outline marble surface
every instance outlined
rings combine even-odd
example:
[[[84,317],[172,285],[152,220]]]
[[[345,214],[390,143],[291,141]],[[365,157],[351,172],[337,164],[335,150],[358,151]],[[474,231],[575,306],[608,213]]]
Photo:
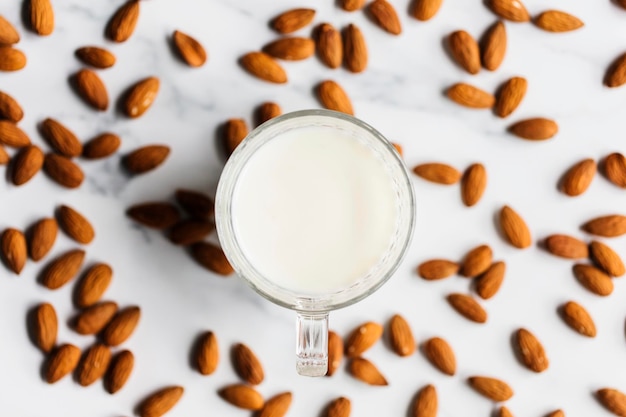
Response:
[[[375,27],[362,13],[345,13],[329,1],[182,0],[141,2],[141,17],[134,36],[124,44],[111,44],[103,38],[104,25],[121,0],[53,0],[57,24],[53,35],[42,39],[24,30],[19,21],[20,2],[2,1],[0,13],[19,27],[28,64],[21,72],[0,74],[0,88],[20,100],[27,113],[20,125],[38,145],[45,146],[35,127],[45,117],[58,118],[85,140],[107,129],[124,138],[119,155],[100,162],[80,161],[87,179],[79,190],[65,190],[40,174],[22,188],[0,183],[0,227],[24,228],[38,218],[51,215],[58,204],[72,205],[93,221],[98,237],[87,249],[87,263],[106,261],[114,267],[114,282],[105,297],[122,305],[139,304],[144,312],[137,333],[124,345],[136,354],[136,369],[124,390],[110,397],[99,383],[84,389],[69,378],[47,386],[39,376],[43,357],[29,342],[25,325],[26,311],[43,300],[55,305],[61,321],[59,340],[87,348],[94,340],[72,333],[64,323],[75,313],[70,301],[72,284],[52,293],[35,282],[42,265],[29,262],[19,278],[1,268],[0,293],[0,411],[12,416],[129,417],[141,398],[164,385],[181,384],[187,392],[169,416],[238,416],[247,414],[223,402],[216,394],[218,387],[238,381],[228,360],[228,347],[235,342],[248,343],[264,362],[267,377],[259,389],[266,397],[285,390],[294,391],[291,416],[316,416],[327,402],[340,394],[353,400],[353,416],[403,416],[418,388],[433,382],[439,393],[440,417],[488,416],[496,406],[470,389],[465,381],[469,375],[484,374],[508,380],[516,394],[506,405],[518,416],[540,416],[562,407],[568,416],[608,416],[591,394],[606,385],[626,391],[625,282],[617,279],[614,293],[605,299],[586,292],[572,277],[571,262],[549,256],[535,245],[523,252],[506,245],[494,227],[494,215],[503,204],[510,204],[527,220],[535,240],[560,231],[588,239],[578,227],[590,217],[624,211],[626,194],[598,175],[585,195],[570,199],[557,191],[556,182],[569,166],[586,157],[598,159],[614,151],[626,151],[623,135],[626,89],[609,90],[601,85],[606,66],[626,48],[622,35],[626,13],[607,0],[558,3],[539,0],[524,1],[531,13],[560,6],[585,21],[585,28],[568,34],[548,34],[528,24],[507,24],[509,51],[499,71],[470,76],[452,64],[441,45],[444,35],[461,28],[478,37],[496,18],[479,1],[445,0],[440,13],[429,23],[409,19],[406,1],[391,0],[400,12],[405,33],[396,38]],[[353,100],[357,115],[403,146],[408,166],[436,159],[463,169],[474,161],[486,164],[490,185],[481,202],[470,210],[461,204],[458,186],[443,187],[413,179],[418,201],[416,232],[410,252],[393,279],[369,299],[331,315],[331,328],[343,334],[365,320],[385,322],[396,312],[407,317],[419,342],[436,335],[446,338],[457,353],[458,376],[448,378],[433,368],[420,352],[405,359],[396,356],[381,342],[364,355],[376,363],[391,383],[387,388],[368,387],[340,370],[333,378],[299,378],[294,369],[294,315],[257,297],[240,279],[216,277],[194,264],[183,250],[168,243],[160,234],[134,225],[124,214],[126,208],[141,201],[169,199],[178,186],[214,192],[223,162],[216,149],[216,127],[229,117],[251,118],[253,108],[264,100],[275,100],[287,111],[318,107],[311,87],[328,77],[341,83]],[[237,57],[276,38],[266,24],[275,14],[298,5],[317,8],[316,22],[328,21],[341,28],[352,21],[362,27],[370,48],[370,68],[360,75],[326,69],[315,59],[285,64],[291,82],[277,87],[250,77],[237,66]],[[492,245],[496,259],[506,260],[509,269],[500,294],[483,304],[489,313],[489,323],[479,326],[460,317],[444,301],[448,292],[468,292],[469,281],[457,277],[434,283],[416,278],[415,265],[432,257],[461,258],[466,251],[482,242]],[[99,72],[113,98],[139,78],[154,75],[161,79],[161,90],[153,107],[141,119],[131,121],[112,111],[97,113],[86,107],[68,87],[68,76],[82,67],[72,54],[77,47],[91,44],[107,46],[119,59],[114,68]],[[455,105],[441,94],[448,85],[464,80],[491,91],[513,74],[527,77],[530,89],[520,108],[507,120],[496,119],[489,111],[472,111]],[[533,331],[544,344],[552,365],[539,376],[523,368],[512,354],[510,336],[521,325]],[[169,159],[157,171],[129,179],[119,167],[120,156],[140,145],[163,142],[173,148]],[[215,375],[203,378],[189,366],[189,350],[197,333],[209,329],[217,333],[223,358]],[[541,143],[525,142],[504,132],[510,122],[534,116],[553,117],[561,126],[557,138]],[[173,56],[167,40],[175,28],[190,33],[206,45],[210,61],[201,69],[188,68]],[[586,339],[567,328],[556,313],[557,306],[571,298],[585,305],[597,322],[598,338]],[[77,245],[64,236],[58,237],[52,256]],[[623,255],[626,251],[623,237],[608,242]]]

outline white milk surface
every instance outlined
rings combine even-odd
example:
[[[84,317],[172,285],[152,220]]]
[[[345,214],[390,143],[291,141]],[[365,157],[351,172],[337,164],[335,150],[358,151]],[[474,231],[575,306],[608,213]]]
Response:
[[[245,255],[253,266],[265,277],[281,287],[307,294],[330,292],[350,285],[366,275],[379,261],[389,248],[395,231],[398,212],[392,178],[381,160],[365,145],[347,134],[317,127],[290,130],[264,145],[247,162],[236,185],[232,207],[235,235]]]

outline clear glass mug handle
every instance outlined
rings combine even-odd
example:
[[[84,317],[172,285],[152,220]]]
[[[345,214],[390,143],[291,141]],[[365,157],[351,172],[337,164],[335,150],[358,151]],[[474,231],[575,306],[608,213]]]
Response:
[[[318,376],[323,376],[327,373],[328,363],[328,313],[313,313],[297,312],[296,340],[296,367],[297,371],[300,375],[313,377]]]

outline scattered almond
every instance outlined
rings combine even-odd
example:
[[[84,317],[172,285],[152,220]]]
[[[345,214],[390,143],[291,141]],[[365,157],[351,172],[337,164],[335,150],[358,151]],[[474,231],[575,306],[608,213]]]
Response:
[[[240,62],[243,68],[252,75],[262,80],[273,83],[282,84],[286,83],[288,79],[285,71],[281,65],[269,55],[263,52],[250,52],[241,57]]]
[[[480,245],[467,253],[461,267],[460,274],[466,277],[475,277],[483,273],[489,269],[492,261],[493,253],[491,249],[488,245]]]
[[[525,96],[527,89],[527,82],[525,78],[521,77],[513,77],[503,84],[498,93],[494,111],[497,116],[504,118],[509,116],[519,105]]]
[[[27,260],[27,246],[25,236],[20,230],[9,228],[4,230],[0,239],[0,244],[3,260],[5,264],[10,270],[19,275],[21,272]]]
[[[326,376],[332,376],[336,372],[340,365],[343,359],[344,346],[342,338],[336,333],[332,331],[329,331],[328,338],[328,368]]]
[[[412,168],[414,173],[422,178],[435,183],[446,185],[451,185],[457,183],[461,178],[461,173],[455,168],[449,165],[441,163],[425,163]]]
[[[127,116],[131,118],[137,118],[143,115],[152,105],[158,93],[160,85],[160,80],[156,77],[148,77],[136,83],[127,90],[122,105],[122,109]],[[130,0],[137,3],[138,3],[138,0]]]
[[[258,385],[264,380],[264,373],[262,365],[257,356],[253,353],[251,349],[242,343],[238,343],[233,346],[232,351],[233,364],[235,371],[240,378],[252,385]]]
[[[24,114],[23,110],[19,103],[12,97],[8,94],[4,92],[0,91],[0,119],[5,119],[11,122],[16,123],[23,119]],[[0,15],[0,19],[2,18]]]
[[[58,216],[58,221],[61,228],[67,235],[78,243],[87,244],[93,240],[95,236],[95,232],[90,222],[81,214],[72,208],[64,205],[59,207],[57,214]]]
[[[12,181],[14,185],[19,186],[24,184],[31,180],[42,168],[44,161],[44,155],[40,148],[35,145],[30,145],[21,149],[12,159]]]
[[[343,45],[341,37],[341,33],[330,24],[328,23],[323,23],[318,27],[316,36],[317,48],[317,52],[320,59],[326,66],[333,69],[338,68],[343,60],[344,53],[343,52]]]
[[[384,386],[389,385],[387,381],[374,364],[365,358],[355,357],[350,362],[348,368],[349,373],[356,378],[370,385],[379,386]]]
[[[276,103],[272,102],[265,102],[259,105],[255,111],[256,126],[259,126],[267,121],[279,116],[282,114],[282,110],[280,106]]]
[[[138,413],[140,417],[160,417],[169,411],[178,403],[184,392],[184,388],[180,386],[172,386],[163,388],[147,397],[138,407]]]
[[[134,366],[134,355],[128,349],[120,352],[112,358],[110,365],[104,380],[105,389],[111,394],[113,394],[120,390],[125,384],[130,376],[131,373]]]
[[[512,413],[507,407],[503,406],[502,406],[499,411],[498,417],[514,417]],[[549,417],[551,416],[546,416]]]
[[[395,35],[401,34],[402,30],[400,21],[396,11],[392,4],[385,0],[373,0],[368,6],[368,12],[375,24],[376,24],[388,33]]]
[[[483,396],[496,402],[501,402],[509,400],[514,395],[513,391],[508,384],[501,380],[494,378],[479,376],[469,377],[468,380],[470,386]]]
[[[49,153],[44,157],[44,170],[48,175],[52,179],[60,185],[69,188],[76,188],[80,186],[84,179],[84,174],[80,167],[73,162],[68,158],[57,154]]]
[[[509,127],[509,131],[513,134],[521,138],[529,140],[543,140],[550,139],[558,133],[558,126],[556,122],[552,120],[544,118],[532,118],[517,122],[510,126]]]
[[[85,102],[93,108],[100,111],[105,111],[108,107],[109,102],[108,93],[105,85],[98,75],[94,71],[87,69],[83,69],[74,75],[78,94]]]
[[[573,267],[574,275],[585,288],[594,293],[601,296],[609,296],[613,291],[614,286],[611,278],[601,270],[590,265],[578,264]]]
[[[491,10],[494,13],[503,19],[509,20],[515,22],[526,22],[530,21],[530,16],[526,8],[520,0],[489,0],[485,3]]]
[[[284,392],[274,396],[266,401],[262,409],[257,413],[257,417],[282,417],[286,415],[292,401],[292,392]]]
[[[446,92],[448,98],[460,105],[471,108],[480,109],[493,107],[495,102],[495,98],[492,94],[466,83],[456,83],[449,88]]]
[[[67,375],[74,371],[79,362],[81,353],[79,348],[70,344],[64,344],[51,353],[45,367],[44,375],[46,382],[51,384],[58,381]]]
[[[143,174],[156,168],[162,164],[168,156],[170,152],[170,148],[165,145],[146,145],[135,150],[125,156],[123,162],[130,173],[135,174]]]
[[[74,157],[81,155],[83,147],[76,135],[66,127],[54,119],[48,118],[41,123],[41,133],[53,149],[63,156]]]
[[[421,21],[425,21],[429,20],[435,16],[439,10],[444,0],[415,0],[411,8],[411,15],[415,18]]]
[[[216,336],[215,336],[214,332],[208,331],[201,336],[198,342],[198,346],[196,354],[195,363],[196,367],[202,375],[209,375],[216,371],[219,361],[219,348]]]
[[[262,51],[275,58],[292,61],[304,60],[313,55],[315,51],[315,44],[313,40],[309,38],[299,37],[285,37],[276,40],[264,46]]]
[[[626,52],[612,62],[607,71],[604,78],[604,84],[609,87],[613,88],[618,87],[626,83]],[[0,52],[0,56],[2,55]]]
[[[228,260],[220,248],[210,243],[204,242],[195,243],[191,248],[191,252],[193,257],[200,265],[209,270],[220,275],[226,276],[232,274],[234,271]]]
[[[455,62],[465,70],[471,74],[477,74],[480,70],[480,53],[478,44],[470,34],[463,30],[459,30],[450,34],[448,38],[448,43],[451,55]]]
[[[114,302],[101,302],[83,310],[75,319],[72,328],[78,333],[82,335],[90,335],[99,333],[111,320],[116,313],[118,308],[117,304]]]
[[[574,330],[582,335],[593,338],[597,333],[595,324],[592,318],[586,309],[576,302],[570,301],[563,306],[562,310],[563,318],[567,325]]]
[[[140,319],[140,308],[136,306],[131,306],[120,311],[109,321],[104,330],[102,335],[102,339],[105,344],[109,346],[118,346],[127,340],[133,333]]]
[[[3,146],[0,143],[0,165],[5,165],[9,163],[11,159],[9,155]]]
[[[105,158],[115,153],[121,144],[121,139],[115,134],[106,132],[95,137],[86,143],[83,148],[82,157],[89,159],[96,159]]]
[[[602,165],[603,170],[605,177],[614,184],[622,188],[626,188],[626,159],[623,154],[619,153],[612,153],[605,158]]]
[[[596,162],[592,159],[585,159],[572,166],[566,173],[562,179],[560,186],[561,190],[568,196],[576,196],[580,195],[586,191],[594,177],[596,172]]]
[[[99,47],[91,46],[83,47],[76,50],[75,54],[82,62],[93,67],[100,69],[104,69],[112,67],[115,64],[116,60],[115,56],[109,51],[105,49]]]
[[[549,365],[549,361],[542,345],[536,337],[532,333],[525,329],[521,328],[516,332],[516,339],[518,352],[521,360],[528,369],[538,373],[545,371]]]
[[[339,0],[339,5],[343,10],[348,11],[350,12],[359,10],[363,8],[365,4],[365,0]]]
[[[27,59],[24,53],[20,50],[11,47],[5,46],[0,46],[0,71],[10,72],[22,70],[26,65]]]
[[[596,391],[596,396],[599,402],[608,410],[617,416],[622,417],[626,417],[626,394],[623,393],[615,389],[609,388],[604,388]]]
[[[408,356],[415,352],[416,344],[414,337],[409,324],[402,316],[396,314],[389,320],[389,341],[394,352],[401,357]]]
[[[327,80],[320,83],[316,88],[318,97],[324,108],[341,112],[352,115],[354,115],[354,111],[350,100],[348,96],[341,86],[334,81],[330,80]]]
[[[506,269],[506,265],[503,261],[493,263],[487,271],[476,280],[476,291],[479,296],[484,299],[489,299],[497,293],[504,279]]]
[[[201,67],[207,61],[207,54],[202,44],[192,37],[177,30],[173,34],[173,42],[179,54],[188,65],[192,67]]]
[[[504,206],[500,212],[500,225],[501,229],[509,243],[518,248],[523,249],[529,247],[532,242],[530,232],[527,225],[518,213],[508,206]]]
[[[136,205],[131,207],[127,211],[127,215],[135,221],[145,226],[160,230],[169,228],[178,223],[181,217],[177,208],[171,204],[167,203],[153,202]]]
[[[461,194],[463,203],[467,206],[471,207],[478,203],[485,191],[487,184],[487,173],[483,164],[476,163],[469,166],[463,175],[461,182]]]
[[[33,338],[37,347],[45,353],[51,352],[55,345],[57,340],[58,322],[56,311],[52,305],[48,303],[41,303],[35,310],[33,316]]]
[[[345,352],[347,357],[356,357],[361,355],[378,341],[382,335],[383,331],[383,326],[374,322],[365,322],[353,330],[348,337],[345,344]]]
[[[403,151],[402,145],[401,145],[397,143],[392,143],[392,145],[395,149],[397,153],[398,153],[400,157],[403,157],[404,152]]]
[[[213,231],[215,227],[212,221],[197,219],[185,219],[173,226],[169,233],[169,239],[174,244],[183,246],[187,246],[201,241]]]
[[[487,313],[476,300],[474,300],[471,296],[457,293],[448,295],[447,299],[451,306],[460,314],[469,320],[478,323],[485,323],[487,320]]]
[[[245,138],[249,132],[246,122],[242,119],[230,119],[223,125],[223,139],[227,154],[230,155],[236,148]]]
[[[28,23],[31,29],[39,35],[44,36],[50,35],[53,32],[55,23],[54,12],[50,0],[29,0],[27,13]]]
[[[618,215],[606,215],[608,216],[599,217],[589,221],[582,226],[583,230],[589,233],[605,237],[617,237],[626,234],[626,216]]]
[[[27,146],[31,144],[29,137],[14,123],[10,121],[6,120],[0,120],[0,143],[9,147],[19,148]],[[0,63],[2,60],[1,55],[0,57]]]
[[[239,408],[250,410],[259,410],[263,408],[264,402],[262,395],[253,388],[243,384],[235,384],[224,387],[217,392],[224,400]]]
[[[31,229],[29,242],[28,246],[31,259],[37,261],[43,259],[53,246],[58,232],[58,225],[56,220],[52,218],[43,218],[34,224]]]
[[[129,0],[117,9],[115,13],[111,18],[108,23],[106,31],[108,38],[115,42],[124,42],[130,38],[134,31],[138,20],[140,8],[139,4],[139,0]]]
[[[88,349],[84,355],[77,368],[77,377],[78,383],[82,386],[89,386],[105,375],[111,359],[111,353],[108,347],[97,343]]]
[[[322,414],[323,417],[350,417],[351,411],[351,402],[348,398],[344,397],[338,397],[329,403]]]
[[[563,32],[572,31],[580,28],[585,25],[581,20],[574,16],[565,12],[556,10],[550,10],[543,12],[534,18],[534,24],[544,30],[551,32]]]
[[[107,289],[112,279],[113,271],[109,265],[102,263],[97,263],[89,268],[77,284],[74,294],[75,305],[80,308],[88,307],[97,303]]]
[[[299,8],[286,11],[277,16],[272,20],[271,25],[273,29],[282,34],[288,34],[296,31],[308,25],[313,19],[315,15],[315,10],[303,8]]]
[[[576,238],[566,235],[555,234],[550,236],[545,239],[545,245],[547,250],[552,254],[561,257],[571,259],[579,259],[588,258],[589,252],[587,245],[582,241]]]
[[[592,259],[598,266],[608,274],[615,277],[623,276],[626,271],[624,264],[619,255],[612,249],[608,246],[598,241],[592,241],[589,247]]]
[[[506,53],[507,45],[507,38],[505,26],[502,21],[498,21],[491,26],[490,26],[483,36],[481,43],[481,58],[484,68],[490,71],[495,71],[501,64]]]
[[[424,343],[424,352],[429,361],[438,369],[445,374],[452,376],[456,374],[456,360],[454,352],[448,343],[443,338],[435,337],[428,340]]]
[[[418,392],[414,401],[410,415],[410,417],[437,417],[438,401],[436,389],[433,385],[427,385]]]
[[[358,73],[362,72],[366,69],[368,61],[368,53],[366,41],[360,29],[355,24],[349,24],[343,32],[343,46],[345,65],[348,70],[354,73]]]
[[[458,273],[460,266],[458,263],[452,261],[439,259],[427,261],[419,265],[417,269],[419,276],[427,280],[436,280],[443,279]]]
[[[7,20],[4,17],[0,16],[0,45],[10,45],[20,42],[20,35],[12,24]]]

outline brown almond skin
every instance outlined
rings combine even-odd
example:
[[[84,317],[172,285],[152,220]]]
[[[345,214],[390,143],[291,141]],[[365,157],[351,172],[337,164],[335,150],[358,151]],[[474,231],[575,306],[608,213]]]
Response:
[[[501,380],[494,378],[480,376],[468,377],[468,381],[471,387],[483,396],[496,402],[501,402],[509,400],[514,395],[513,391],[508,384]]]
[[[152,105],[158,94],[160,86],[160,80],[156,77],[148,77],[137,82],[126,91],[122,105],[123,112],[130,118],[137,118],[143,115]],[[139,0],[130,0],[134,2]]]
[[[24,184],[31,180],[41,169],[44,163],[44,155],[42,150],[35,145],[30,145],[23,148],[12,158],[12,181],[14,185],[19,186]]]
[[[351,359],[348,366],[348,372],[354,377],[370,385],[377,386],[384,386],[389,385],[385,377],[384,377],[373,363],[366,359],[361,357],[356,357]]]
[[[74,209],[68,206],[63,205],[59,207],[57,214],[57,219],[62,230],[71,238],[77,242],[83,244],[88,244],[92,242],[95,236],[95,231],[88,219]]]
[[[13,122],[6,120],[0,120],[0,144],[10,147],[19,148],[27,146],[31,144],[29,137]]]
[[[526,8],[520,0],[488,0],[486,3],[487,7],[495,14],[504,19],[514,22],[526,22],[530,21],[530,16]]]
[[[563,305],[561,310],[563,319],[568,326],[580,334],[592,338],[596,336],[597,332],[595,324],[592,318],[585,308],[573,301],[570,301]]]
[[[104,83],[98,75],[93,70],[84,69],[76,73],[74,77],[78,94],[83,100],[83,101],[94,109],[100,111],[104,111],[108,108],[109,102],[108,92]]]
[[[403,357],[408,356],[414,353],[416,348],[416,342],[409,324],[401,315],[395,314],[390,320],[388,325],[389,333],[389,341],[392,348],[397,355]]]
[[[528,227],[522,218],[513,209],[508,206],[504,206],[500,212],[500,225],[501,229],[509,243],[515,247],[522,249],[529,247],[532,242],[531,236]]]
[[[417,271],[419,276],[427,280],[436,280],[443,279],[458,273],[460,266],[458,263],[447,260],[438,259],[427,261],[419,265]]]
[[[522,77],[513,77],[505,82],[500,88],[498,92],[494,109],[494,112],[498,117],[505,118],[512,114],[522,101],[527,91],[527,80]]]
[[[574,16],[565,12],[556,10],[549,10],[541,13],[533,19],[533,23],[538,27],[549,32],[566,32],[575,30],[580,28],[585,25],[581,20]]]
[[[220,248],[210,243],[204,242],[200,242],[192,245],[191,250],[192,257],[202,266],[210,271],[223,276],[231,275],[234,271],[228,260]]]
[[[262,409],[257,413],[257,417],[281,417],[285,416],[291,404],[292,400],[292,392],[284,392],[276,395],[267,400],[264,405]]]
[[[332,376],[337,370],[341,364],[343,358],[344,346],[342,338],[334,331],[329,331],[328,338],[328,368],[326,376]]]
[[[351,332],[345,343],[345,352],[346,356],[351,358],[360,356],[363,353],[376,343],[381,338],[383,331],[383,326],[377,323],[369,321],[371,322],[366,322],[360,325]]]
[[[288,80],[287,73],[281,65],[269,55],[263,52],[250,52],[240,57],[240,64],[248,73],[264,81],[277,84],[285,84]]]
[[[12,24],[7,20],[4,17],[0,16],[0,45],[11,45],[20,42],[20,36],[18,32]]]
[[[480,42],[481,58],[482,64],[484,68],[490,71],[494,71],[498,69],[502,62],[505,56],[507,48],[507,37],[504,22],[498,21],[487,29]]]
[[[316,89],[319,100],[323,107],[327,109],[342,112],[347,114],[354,115],[354,111],[350,100],[344,89],[337,83],[331,80],[326,80],[319,84]]]
[[[98,334],[111,320],[116,313],[118,308],[117,304],[114,302],[101,302],[83,310],[82,312],[78,314],[74,320],[72,328],[78,333],[82,335]]]
[[[547,415],[545,416],[548,417],[565,417],[565,413],[561,410],[560,409],[555,411],[554,411]]]
[[[360,29],[355,24],[349,24],[344,30],[342,34],[343,40],[343,46],[345,66],[350,72],[357,73],[363,72],[366,68],[368,63],[368,51],[366,41]]]
[[[411,16],[421,21],[425,21],[429,20],[435,16],[439,10],[444,0],[414,0],[410,11]]]
[[[115,55],[106,49],[94,46],[85,46],[87,47],[82,47],[76,50],[75,55],[79,59],[84,63],[98,69],[105,69],[114,66],[116,60]]]
[[[8,94],[4,92],[0,91],[0,119],[5,119],[14,123],[18,122],[23,119],[24,114],[23,110],[20,104],[13,97]]]
[[[234,384],[221,388],[218,392],[219,396],[236,407],[248,410],[259,410],[263,408],[264,404],[264,400],[260,393],[259,393],[253,388],[243,384]]]
[[[315,52],[315,44],[313,40],[309,38],[299,37],[287,37],[283,38],[280,38],[264,46],[262,51],[275,58],[291,61],[297,61],[306,59],[312,56]]]
[[[207,195],[196,191],[185,189],[177,189],[175,195],[175,197],[178,204],[191,216],[198,219],[210,219],[214,214],[214,201]]]
[[[133,333],[139,321],[141,312],[139,307],[135,306],[131,306],[120,311],[109,321],[104,330],[102,335],[102,339],[105,344],[109,346],[118,346],[127,340]]]
[[[590,220],[582,226],[582,229],[588,233],[605,237],[617,237],[626,234],[626,216],[620,215],[607,215]]]
[[[507,407],[503,406],[499,409],[498,417],[514,417],[512,413]],[[551,417],[551,415],[547,416],[545,417]]]
[[[433,385],[427,385],[418,392],[413,403],[410,417],[437,417],[438,401],[436,389]]]
[[[288,34],[296,31],[308,25],[313,19],[315,15],[315,10],[311,9],[302,8],[298,9],[293,9],[284,12],[272,19],[271,25],[273,29],[282,34]]]
[[[27,59],[25,54],[20,50],[11,47],[5,46],[0,46],[0,71],[9,72],[19,71],[25,67],[27,63]]]
[[[140,8],[138,0],[129,0],[117,9],[115,13],[109,21],[106,30],[106,34],[109,39],[115,42],[124,42],[130,38],[134,31],[138,20]]]
[[[80,360],[81,353],[79,348],[70,344],[64,344],[51,353],[45,366],[44,376],[46,381],[51,384],[58,381],[67,375],[74,371]]]
[[[558,126],[556,122],[552,120],[544,118],[532,118],[517,122],[510,126],[508,130],[513,134],[523,139],[532,140],[546,140],[555,136],[558,132]]]
[[[447,298],[450,305],[460,314],[469,320],[478,323],[485,323],[487,320],[487,313],[480,305],[479,303],[470,296],[457,293],[449,294]]]
[[[247,125],[244,119],[238,119],[234,118],[226,121],[226,122],[223,126],[223,139],[225,148],[228,155],[232,154],[239,144],[245,139],[249,132]]]
[[[461,30],[453,32],[449,35],[448,40],[451,56],[458,65],[470,74],[476,74],[480,71],[481,63],[479,46],[475,39],[468,33],[465,31]]]
[[[626,83],[626,52],[615,59],[611,64],[607,70],[605,74],[604,80],[604,84],[608,87],[613,88],[619,87]]]
[[[263,367],[258,358],[251,349],[242,343],[234,344],[231,352],[233,361],[233,366],[235,371],[240,378],[252,385],[258,385],[263,381],[264,377]]]
[[[492,94],[466,83],[456,83],[449,88],[446,92],[447,96],[453,101],[458,104],[469,108],[480,109],[490,108],[494,106],[495,98]]]
[[[493,255],[492,249],[487,245],[480,245],[467,253],[463,262],[460,272],[461,275],[467,277],[475,277],[485,272],[491,266]]]
[[[101,344],[95,344],[86,351],[76,370],[78,383],[82,386],[86,387],[92,384],[104,376],[108,368],[111,358],[111,352],[108,347]]]
[[[623,276],[626,271],[624,264],[620,256],[612,249],[608,246],[598,241],[592,241],[589,247],[592,259],[598,266],[608,274],[615,277]]]
[[[136,175],[142,174],[154,170],[162,164],[168,156],[170,152],[170,148],[165,145],[148,145],[136,149],[124,157],[123,163],[129,172]]]
[[[108,157],[116,152],[121,144],[121,139],[115,134],[106,132],[95,137],[86,143],[83,148],[82,157],[88,159],[99,159]]]
[[[476,163],[469,166],[463,175],[461,182],[461,195],[463,203],[468,207],[471,207],[475,205],[479,202],[483,195],[487,185],[487,173],[483,164],[479,163]]]
[[[476,293],[483,299],[490,299],[497,293],[504,279],[506,268],[506,264],[501,261],[492,264],[486,272],[476,279]]]
[[[573,267],[574,275],[585,288],[599,296],[608,296],[613,292],[614,286],[611,278],[601,270],[590,265],[578,264]]]
[[[64,187],[72,189],[77,188],[81,185],[84,179],[84,174],[78,165],[68,158],[60,155],[49,153],[44,157],[44,170],[48,176],[58,184]]]
[[[70,158],[79,156],[83,151],[83,147],[81,142],[72,131],[54,119],[48,118],[41,123],[40,129],[43,136],[56,152],[62,155]]]
[[[328,23],[323,23],[317,28],[316,35],[316,47],[319,58],[323,64],[332,69],[338,68],[341,64],[344,58],[343,45],[341,34],[335,27]]]
[[[623,154],[619,153],[612,153],[605,158],[602,162],[601,166],[603,173],[608,180],[617,186],[622,188],[626,188],[626,158]]]
[[[521,328],[516,333],[517,352],[523,364],[529,369],[537,373],[545,371],[549,365],[549,361],[542,345],[536,337],[532,333],[525,329]]]
[[[401,24],[394,6],[386,0],[373,0],[368,6],[367,11],[374,22],[381,28],[390,34],[397,35],[401,34],[402,30]]]
[[[200,336],[195,357],[195,364],[199,372],[203,375],[210,375],[215,372],[219,362],[219,348],[217,339],[214,332],[209,331]]]
[[[401,145],[397,143],[392,143],[392,144],[396,151],[400,156],[401,157],[403,157],[404,153],[403,150],[402,145]]]
[[[58,232],[58,225],[56,220],[52,218],[43,218],[34,224],[31,228],[28,245],[30,257],[34,261],[38,261],[44,258],[53,246]]]
[[[423,346],[425,355],[431,363],[433,365],[439,370],[445,374],[451,376],[455,375],[456,371],[456,360],[454,352],[448,343],[443,338],[435,337],[426,341]]]
[[[626,394],[623,393],[615,389],[609,388],[604,388],[596,391],[596,397],[601,404],[608,410],[617,416],[623,417],[626,416]]]
[[[345,11],[346,11],[350,12],[359,10],[363,8],[365,4],[365,0],[340,0],[339,2],[339,6]]]
[[[3,261],[10,270],[19,275],[21,272],[27,260],[27,245],[25,236],[20,230],[9,228],[4,230],[0,239],[0,247]]]
[[[181,398],[184,392],[184,388],[180,386],[172,386],[163,388],[147,397],[138,407],[140,417],[160,417],[172,409],[178,402]]]
[[[36,345],[42,352],[47,353],[51,352],[56,344],[58,327],[58,321],[56,312],[53,306],[48,303],[42,303],[34,310],[33,319],[33,338]]]
[[[134,355],[128,349],[120,352],[112,358],[109,368],[104,378],[104,384],[106,391],[112,394],[116,393],[124,386],[131,374],[134,366]]]
[[[3,146],[0,143],[0,165],[6,165],[9,163],[11,158],[10,157]]]
[[[153,202],[146,203],[135,205],[129,208],[126,213],[130,218],[144,226],[160,230],[166,229],[171,227],[180,221],[181,217],[179,210],[173,205],[169,203]]]
[[[112,279],[113,271],[109,265],[102,263],[98,263],[89,268],[77,284],[74,294],[74,300],[77,307],[82,308],[88,307],[97,303],[101,298],[107,289]]]
[[[350,417],[351,411],[351,402],[348,398],[344,397],[338,397],[330,402],[325,408],[322,414],[322,417]]]
[[[169,233],[169,239],[174,245],[187,246],[201,241],[213,231],[215,227],[212,221],[197,219],[185,219],[173,226]]]
[[[556,234],[547,237],[544,242],[547,251],[553,255],[569,259],[582,259],[590,257],[588,247],[582,240],[566,235]]]
[[[280,106],[276,103],[272,102],[264,102],[255,109],[255,124],[257,127],[269,120],[279,116],[282,114],[282,110]]]
[[[461,178],[461,173],[455,168],[449,165],[441,163],[425,163],[412,168],[414,173],[424,179],[438,184],[447,185],[457,184]]]
[[[205,64],[207,58],[207,54],[205,49],[199,41],[187,34],[186,34],[177,30],[172,35],[173,42],[181,58],[191,67],[200,67]]]
[[[28,0],[28,6],[27,13],[29,28],[41,36],[49,36],[54,30],[55,21],[54,18],[54,12],[50,0]]]
[[[572,166],[566,173],[562,179],[560,186],[561,190],[568,196],[578,196],[584,193],[591,183],[596,173],[597,168],[594,159],[585,159]]]

